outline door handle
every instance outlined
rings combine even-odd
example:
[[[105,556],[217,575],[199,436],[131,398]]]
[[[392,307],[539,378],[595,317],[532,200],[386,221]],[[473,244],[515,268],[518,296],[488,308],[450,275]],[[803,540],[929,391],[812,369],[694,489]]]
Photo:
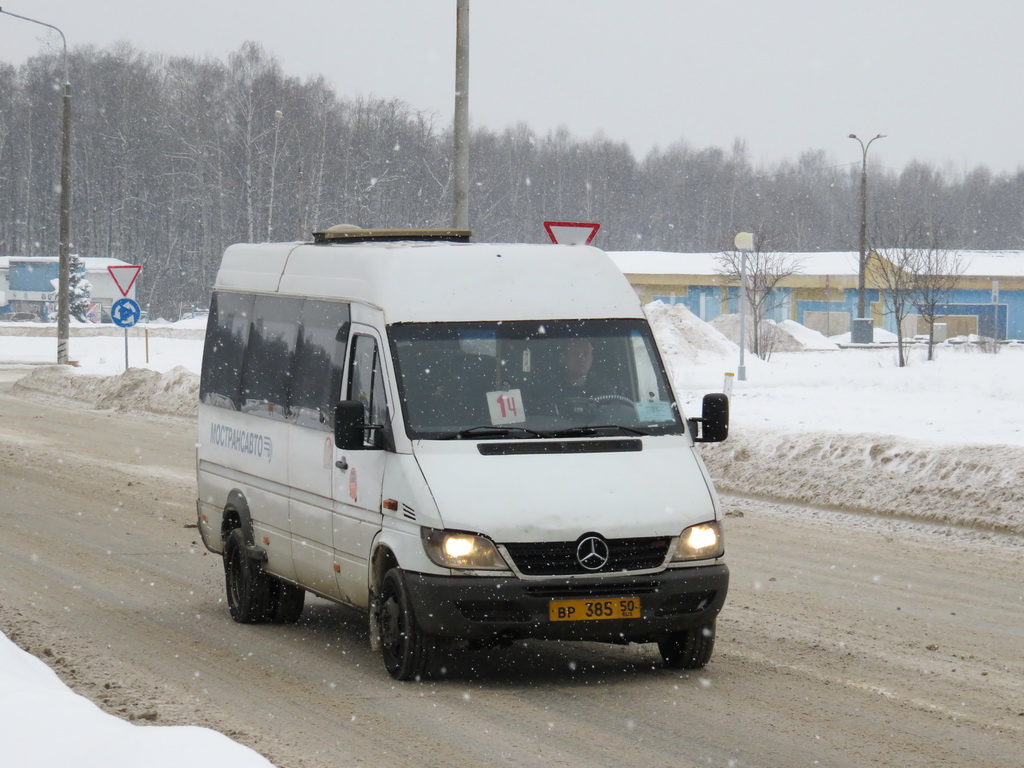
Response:
[[[349,467],[348,463],[345,457],[343,457],[335,462],[335,466],[339,469],[343,470],[347,470]]]

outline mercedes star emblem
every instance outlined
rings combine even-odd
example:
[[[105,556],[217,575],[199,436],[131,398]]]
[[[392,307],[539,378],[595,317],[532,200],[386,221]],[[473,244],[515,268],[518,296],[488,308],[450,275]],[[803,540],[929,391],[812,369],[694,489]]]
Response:
[[[610,555],[608,544],[604,539],[596,535],[589,535],[582,539],[577,546],[576,554],[579,564],[588,571],[597,571],[607,565]]]

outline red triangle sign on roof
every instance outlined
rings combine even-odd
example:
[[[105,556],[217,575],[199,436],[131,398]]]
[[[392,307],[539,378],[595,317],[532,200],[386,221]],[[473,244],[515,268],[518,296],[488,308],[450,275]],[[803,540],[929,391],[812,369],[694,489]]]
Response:
[[[594,239],[601,224],[596,223],[570,222],[544,221],[544,227],[553,243],[571,245],[589,245]]]
[[[108,266],[107,268],[116,285],[121,292],[123,297],[127,297],[139,274],[142,268],[141,266],[133,265],[124,265],[122,266]]]

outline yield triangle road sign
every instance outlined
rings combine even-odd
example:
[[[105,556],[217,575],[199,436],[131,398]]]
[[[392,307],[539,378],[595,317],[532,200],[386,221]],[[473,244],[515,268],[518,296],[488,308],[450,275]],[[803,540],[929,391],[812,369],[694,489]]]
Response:
[[[544,227],[553,243],[571,245],[589,245],[594,239],[601,224],[595,223],[544,221]]]
[[[118,266],[108,266],[107,269],[121,293],[123,297],[127,297],[139,274],[142,267],[137,265],[120,265]]]

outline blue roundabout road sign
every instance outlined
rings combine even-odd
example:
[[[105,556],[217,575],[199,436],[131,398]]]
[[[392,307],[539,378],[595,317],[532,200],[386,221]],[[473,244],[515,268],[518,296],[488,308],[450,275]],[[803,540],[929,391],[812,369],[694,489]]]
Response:
[[[134,326],[139,320],[141,315],[141,311],[138,303],[131,299],[127,298],[123,298],[116,301],[112,306],[110,312],[111,318],[115,325],[119,327],[128,328]]]

